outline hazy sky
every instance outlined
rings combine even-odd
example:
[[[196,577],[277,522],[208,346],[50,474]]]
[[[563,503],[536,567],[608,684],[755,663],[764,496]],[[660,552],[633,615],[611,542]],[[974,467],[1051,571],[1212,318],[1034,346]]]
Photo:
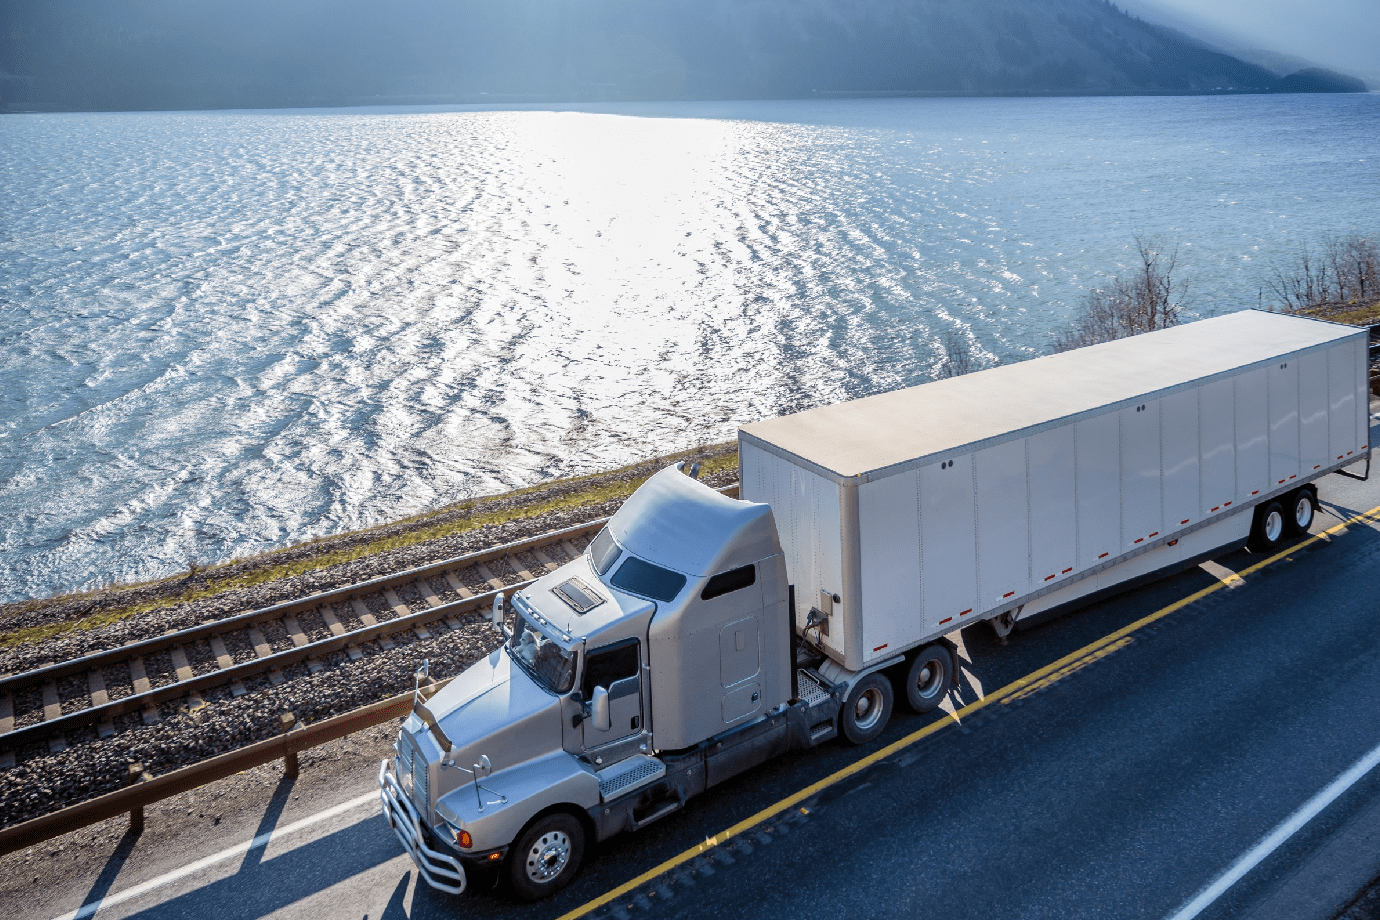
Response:
[[[1242,45],[1307,58],[1321,65],[1366,79],[1373,89],[1380,89],[1380,15],[1380,0],[1118,0],[1118,5],[1153,22],[1155,8],[1168,11],[1188,22],[1196,21],[1238,41]]]

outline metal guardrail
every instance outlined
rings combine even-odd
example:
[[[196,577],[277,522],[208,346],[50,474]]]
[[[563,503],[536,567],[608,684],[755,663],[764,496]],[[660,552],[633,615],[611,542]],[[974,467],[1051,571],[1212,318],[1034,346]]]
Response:
[[[129,812],[136,826],[142,826],[142,809],[148,805],[257,766],[281,759],[286,762],[289,776],[294,774],[298,753],[369,727],[406,716],[411,710],[414,695],[409,692],[354,711],[328,718],[314,724],[293,729],[280,736],[262,741],[162,775],[142,780],[124,789],[0,830],[0,857],[82,828]],[[439,690],[447,681],[434,685]]]

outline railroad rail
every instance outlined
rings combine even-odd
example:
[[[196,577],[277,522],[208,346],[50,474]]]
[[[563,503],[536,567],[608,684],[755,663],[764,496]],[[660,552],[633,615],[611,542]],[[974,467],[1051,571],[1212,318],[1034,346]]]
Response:
[[[432,630],[463,628],[460,618],[491,604],[495,593],[521,588],[579,555],[608,518],[602,519],[221,619],[14,675],[0,678],[0,768],[13,766],[21,747],[46,741],[50,752],[66,750],[75,733],[95,727],[98,738],[114,735],[118,716],[141,712],[144,725],[160,721],[159,704],[184,699],[191,710],[207,705],[201,694],[211,688],[229,686],[233,697],[246,693],[245,680],[265,676],[274,685],[287,682],[286,669],[304,662],[311,674],[329,668],[327,657],[342,651],[351,659],[362,658],[369,643],[387,651],[395,647],[391,637],[410,632],[423,641],[432,639]],[[736,483],[718,490],[736,497]],[[129,689],[112,693],[111,685]]]

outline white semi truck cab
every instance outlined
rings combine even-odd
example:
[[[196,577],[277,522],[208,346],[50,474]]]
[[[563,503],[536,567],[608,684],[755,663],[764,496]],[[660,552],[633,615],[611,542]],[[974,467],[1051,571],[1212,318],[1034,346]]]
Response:
[[[379,780],[386,815],[429,884],[459,894],[479,872],[488,880],[503,869],[518,896],[537,899],[558,890],[575,874],[588,842],[647,825],[683,807],[690,797],[786,750],[834,738],[840,701],[823,678],[809,671],[792,687],[794,650],[786,567],[770,506],[728,498],[672,466],[646,481],[597,535],[582,556],[513,594],[505,644],[425,701],[420,693],[396,743],[397,757],[382,764]],[[875,710],[866,726],[883,727],[885,714]]]
[[[589,844],[623,830],[638,830],[685,806],[688,799],[782,752],[835,738],[864,744],[886,728],[895,689],[920,713],[939,707],[955,683],[955,632],[985,620],[1003,637],[1015,627],[1241,545],[1266,553],[1312,524],[1319,477],[1369,461],[1365,330],[1296,317],[1250,311],[747,425],[739,431],[740,500],[722,495],[672,467],[655,474],[634,493],[578,558],[513,594],[508,617],[499,593],[493,617],[505,644],[428,699],[421,688],[379,780],[385,815],[429,884],[448,893],[506,876],[517,896],[535,900],[570,882]]]

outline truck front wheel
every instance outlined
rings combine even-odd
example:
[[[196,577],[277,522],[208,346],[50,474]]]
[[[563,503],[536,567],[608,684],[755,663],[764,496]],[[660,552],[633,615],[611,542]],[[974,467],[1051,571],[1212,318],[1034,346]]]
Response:
[[[926,647],[917,654],[910,665],[906,681],[906,695],[909,706],[917,713],[924,713],[934,710],[945,698],[953,678],[954,670],[952,655],[944,645],[937,643]]]
[[[892,707],[893,693],[890,682],[880,673],[873,673],[864,677],[854,685],[840,714],[842,735],[852,744],[859,745],[872,740],[882,733],[888,722]]]
[[[509,852],[508,873],[515,894],[524,901],[535,901],[552,895],[570,883],[578,871],[585,845],[585,831],[580,821],[568,813],[556,812],[537,819],[523,832]]]

